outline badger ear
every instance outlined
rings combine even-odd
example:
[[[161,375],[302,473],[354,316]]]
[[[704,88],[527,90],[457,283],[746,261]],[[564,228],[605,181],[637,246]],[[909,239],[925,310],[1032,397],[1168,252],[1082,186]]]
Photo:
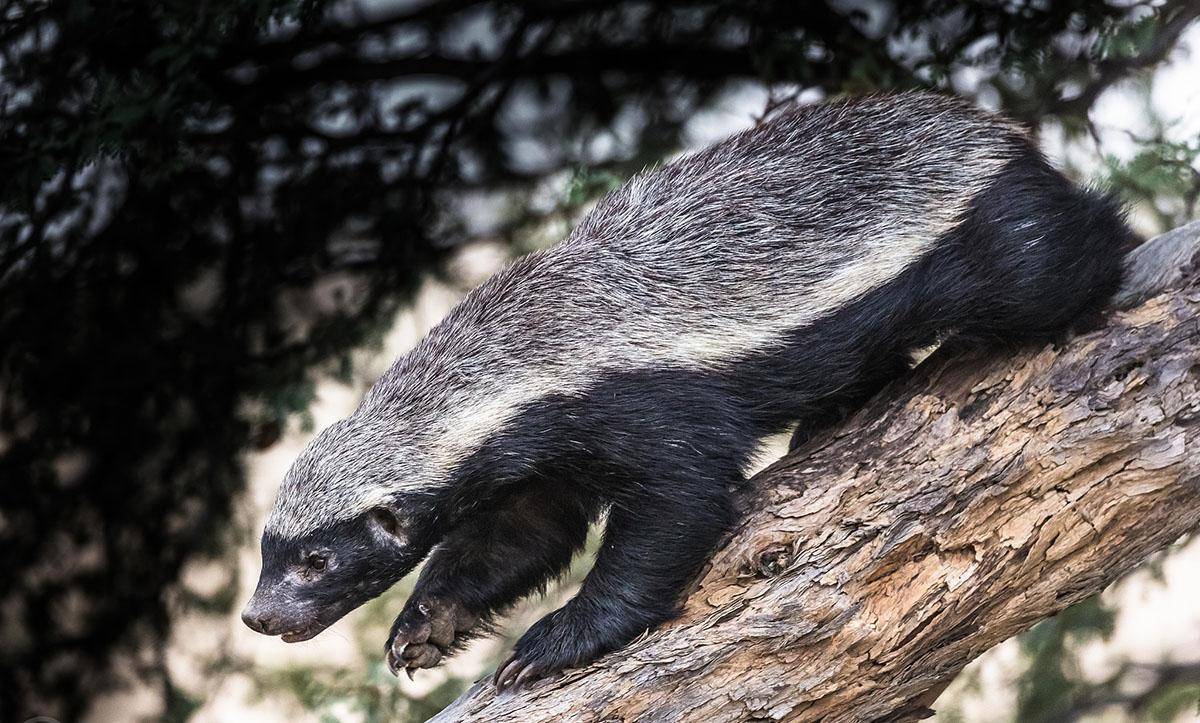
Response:
[[[371,509],[367,514],[368,525],[375,533],[384,539],[397,544],[405,544],[407,540],[407,531],[399,516],[390,508],[382,506],[378,506]]]

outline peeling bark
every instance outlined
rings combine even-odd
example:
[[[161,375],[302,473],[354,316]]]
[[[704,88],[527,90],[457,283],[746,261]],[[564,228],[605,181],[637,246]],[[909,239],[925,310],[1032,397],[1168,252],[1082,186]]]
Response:
[[[885,721],[917,719],[964,665],[992,646],[1106,587],[1145,558],[1200,525],[1200,282],[1191,272],[1200,243],[1199,221],[1153,240],[1128,256],[1128,279],[1105,326],[1063,344],[1007,353],[934,354],[909,377],[884,391],[851,418],[757,475],[743,500],[746,517],[694,588],[681,618],[585,669],[497,698],[487,681],[476,684],[435,721]]]

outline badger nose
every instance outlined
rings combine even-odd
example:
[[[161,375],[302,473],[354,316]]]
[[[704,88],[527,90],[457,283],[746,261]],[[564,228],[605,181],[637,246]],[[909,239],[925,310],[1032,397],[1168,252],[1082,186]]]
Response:
[[[273,635],[277,625],[275,618],[269,614],[261,610],[254,604],[254,600],[251,601],[242,612],[241,617],[244,624],[252,630],[261,634],[268,635]]]
[[[261,634],[268,635],[271,624],[270,619],[265,616],[259,616],[253,615],[247,612],[242,612],[242,621],[252,630]]]

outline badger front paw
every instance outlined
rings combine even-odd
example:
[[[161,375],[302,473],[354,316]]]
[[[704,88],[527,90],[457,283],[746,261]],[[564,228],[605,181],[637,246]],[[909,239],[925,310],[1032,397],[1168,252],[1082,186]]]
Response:
[[[411,679],[413,670],[435,667],[465,636],[478,622],[479,618],[457,602],[430,597],[411,598],[392,626],[386,648],[386,660],[392,675],[398,675],[402,667]]]
[[[635,636],[621,635],[615,628],[605,625],[598,626],[575,620],[573,608],[569,605],[548,615],[531,626],[515,645],[513,654],[498,667],[493,677],[493,683],[498,692],[511,688],[516,689],[528,683],[557,674],[567,668],[585,666],[605,653],[626,643]]]

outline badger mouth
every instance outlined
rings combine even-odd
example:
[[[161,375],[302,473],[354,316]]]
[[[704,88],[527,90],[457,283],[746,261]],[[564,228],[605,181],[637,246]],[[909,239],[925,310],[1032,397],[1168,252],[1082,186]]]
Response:
[[[326,629],[327,625],[317,622],[306,627],[287,631],[281,634],[280,637],[283,642],[290,643],[302,642],[311,639]]]
[[[284,643],[293,643],[307,641],[324,631],[343,617],[356,606],[339,606],[333,609],[326,608],[321,610],[306,622],[297,622],[295,626],[284,631],[279,637]]]

